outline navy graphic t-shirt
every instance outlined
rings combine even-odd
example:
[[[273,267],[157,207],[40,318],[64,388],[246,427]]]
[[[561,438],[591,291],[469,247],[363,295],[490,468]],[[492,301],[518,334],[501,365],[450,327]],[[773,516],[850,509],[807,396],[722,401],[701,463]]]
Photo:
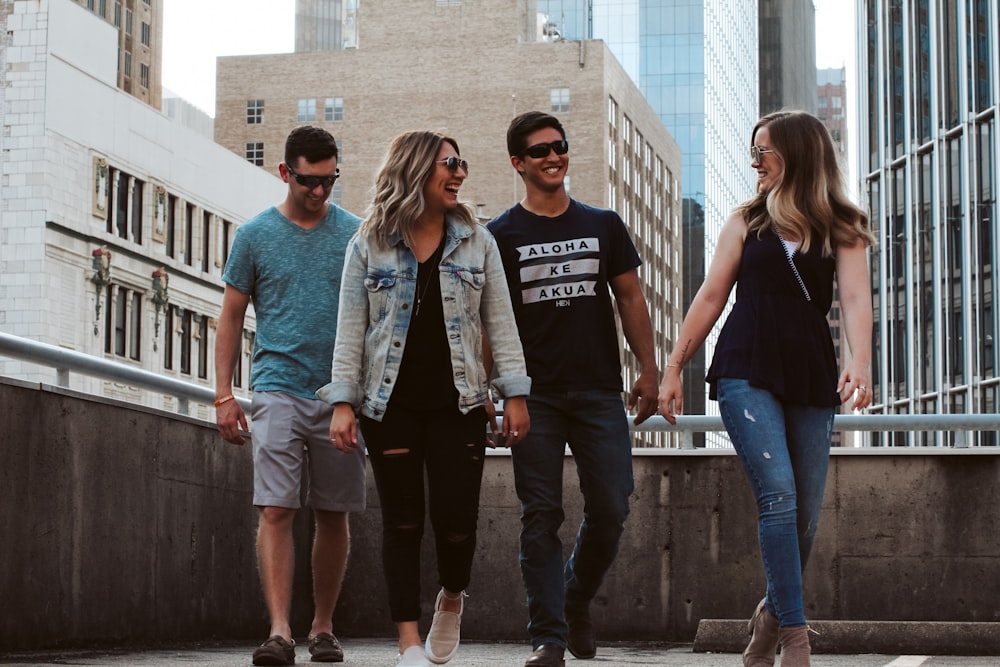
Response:
[[[640,266],[641,261],[623,222],[615,211],[591,207],[572,200],[566,212],[553,218],[535,215],[518,204],[503,213],[487,225],[498,241],[509,286],[516,319],[534,392],[594,389],[622,391],[619,337],[608,280]]]

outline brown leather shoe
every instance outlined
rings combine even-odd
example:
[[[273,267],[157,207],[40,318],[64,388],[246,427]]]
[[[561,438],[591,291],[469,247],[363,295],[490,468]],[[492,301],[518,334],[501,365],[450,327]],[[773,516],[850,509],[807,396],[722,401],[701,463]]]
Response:
[[[581,608],[572,609],[568,608],[565,611],[565,619],[568,625],[567,646],[570,653],[578,659],[590,659],[595,657],[597,650],[593,627],[588,605]]]
[[[295,662],[295,654],[294,641],[285,639],[278,635],[272,635],[253,652],[253,664],[260,666],[276,666],[293,665]]]
[[[524,667],[565,667],[564,654],[564,648],[554,644],[544,644],[534,650],[526,662]]]

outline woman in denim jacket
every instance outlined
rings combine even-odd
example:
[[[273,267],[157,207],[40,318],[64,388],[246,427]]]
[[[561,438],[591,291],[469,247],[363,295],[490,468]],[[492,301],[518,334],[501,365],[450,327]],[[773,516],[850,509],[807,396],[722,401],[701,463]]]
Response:
[[[394,139],[377,176],[373,203],[346,253],[331,382],[316,393],[335,406],[330,429],[331,443],[345,452],[360,446],[354,411],[361,411],[360,423],[381,502],[383,525],[383,561],[392,618],[399,632],[398,667],[414,667],[447,662],[457,650],[461,617],[475,549],[480,486],[485,456],[490,382],[483,365],[485,337],[498,375],[491,387],[506,401],[502,430],[510,446],[524,438],[530,426],[525,397],[531,389],[499,253],[492,235],[478,223],[469,207],[458,202],[458,191],[469,171],[455,140],[433,132],[409,132]],[[424,646],[420,640],[420,545],[423,533],[425,467],[431,522],[434,530],[441,590],[436,597],[434,618]]]

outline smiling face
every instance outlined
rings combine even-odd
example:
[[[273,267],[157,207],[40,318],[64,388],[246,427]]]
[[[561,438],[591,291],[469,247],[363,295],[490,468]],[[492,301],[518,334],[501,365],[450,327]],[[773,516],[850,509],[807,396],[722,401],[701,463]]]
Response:
[[[751,166],[758,171],[758,187],[761,192],[767,192],[774,188],[781,180],[784,168],[782,157],[773,149],[767,126],[761,126],[754,135],[753,143],[760,151],[757,157],[751,159]]]
[[[459,154],[455,146],[448,141],[443,141],[435,159],[435,168],[425,183],[423,190],[426,211],[443,212],[455,209],[458,205],[458,196],[460,188],[468,174],[467,169],[457,163],[453,171],[448,165],[448,158],[459,158]]]
[[[521,174],[528,189],[533,188],[549,192],[555,192],[562,188],[568,168],[569,157],[568,153],[561,155],[550,149],[546,156],[539,158],[534,158],[526,154],[511,157],[511,162],[515,169]],[[550,127],[544,127],[528,135],[525,146],[534,146],[540,144],[548,144],[563,140],[563,136],[557,129]]]
[[[299,157],[291,167],[297,176],[292,175],[284,163],[279,165],[279,172],[282,178],[289,186],[288,200],[303,216],[312,217],[325,214],[327,201],[333,188],[333,184],[326,188],[323,184],[318,184],[314,187],[310,188],[299,183],[299,177],[317,176],[322,177],[329,177],[337,174],[337,159],[332,157],[326,160],[310,163],[303,157]]]

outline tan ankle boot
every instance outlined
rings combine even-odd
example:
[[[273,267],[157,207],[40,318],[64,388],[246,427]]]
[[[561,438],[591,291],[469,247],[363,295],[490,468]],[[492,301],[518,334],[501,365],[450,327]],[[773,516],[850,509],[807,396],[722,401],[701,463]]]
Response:
[[[748,624],[748,631],[751,637],[750,641],[743,654],[743,661],[744,667],[773,667],[778,644],[779,624],[777,619],[767,609],[765,605],[765,599],[762,599],[755,610]]]
[[[779,629],[779,641],[781,648],[781,667],[811,667],[810,656],[811,652],[807,626]]]

